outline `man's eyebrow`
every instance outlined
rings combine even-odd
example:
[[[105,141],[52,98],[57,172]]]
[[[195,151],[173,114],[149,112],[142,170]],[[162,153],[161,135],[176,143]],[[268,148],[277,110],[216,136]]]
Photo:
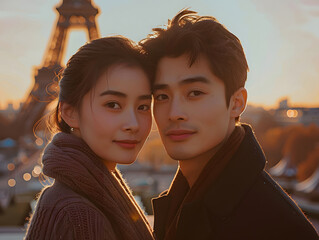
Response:
[[[178,85],[182,85],[189,84],[199,82],[209,84],[210,82],[207,78],[200,76],[194,76],[196,77],[191,77],[184,79],[178,83],[180,84]]]
[[[193,83],[198,82],[209,84],[210,82],[207,78],[200,76],[194,76],[196,77],[191,77],[184,79],[177,84],[182,85],[189,84]],[[167,84],[154,84],[153,89],[153,91],[167,89],[169,88],[169,85]]]
[[[124,93],[117,91],[112,90],[108,90],[103,92],[99,95],[101,96],[110,95],[114,95],[120,97],[126,97],[128,96]]]

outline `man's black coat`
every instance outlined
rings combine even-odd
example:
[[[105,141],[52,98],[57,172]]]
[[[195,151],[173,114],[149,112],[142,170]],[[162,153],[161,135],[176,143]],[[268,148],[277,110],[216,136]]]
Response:
[[[202,199],[184,205],[180,213],[179,219],[177,223],[176,240],[205,240],[209,239],[228,240],[235,240],[239,239],[248,240],[269,240],[298,239],[302,240],[319,239],[315,230],[296,204],[268,174],[264,169],[266,161],[263,152],[254,135],[251,129],[248,125],[243,125],[245,132],[245,136],[240,146],[226,167],[216,181],[214,181]],[[165,191],[159,198],[153,199],[154,218],[154,230],[157,240],[163,240],[165,235],[165,227],[170,201],[171,194]]]

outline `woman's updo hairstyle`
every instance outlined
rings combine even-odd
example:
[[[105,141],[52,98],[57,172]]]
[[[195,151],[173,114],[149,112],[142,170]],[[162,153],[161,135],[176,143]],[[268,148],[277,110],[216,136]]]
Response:
[[[68,61],[66,67],[62,73],[59,82],[59,88],[58,103],[56,108],[49,118],[48,125],[51,132],[61,131],[66,133],[70,133],[71,129],[69,125],[61,117],[60,103],[65,102],[79,111],[83,97],[95,86],[99,77],[111,66],[117,64],[122,64],[134,67],[141,67],[149,77],[148,68],[145,59],[141,52],[140,48],[133,41],[121,36],[117,36],[115,37],[107,37],[94,40],[82,46]]]

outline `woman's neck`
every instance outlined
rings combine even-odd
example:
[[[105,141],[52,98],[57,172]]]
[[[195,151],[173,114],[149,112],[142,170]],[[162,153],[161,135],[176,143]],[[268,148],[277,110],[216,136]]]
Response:
[[[115,162],[111,162],[109,161],[103,160],[103,163],[107,168],[110,172],[114,172],[117,164]],[[76,136],[80,138],[82,138],[80,130],[76,128],[74,128],[74,129],[71,133],[71,134]]]
[[[114,172],[117,164],[115,162],[105,161],[104,159],[103,163],[107,168],[110,172]]]

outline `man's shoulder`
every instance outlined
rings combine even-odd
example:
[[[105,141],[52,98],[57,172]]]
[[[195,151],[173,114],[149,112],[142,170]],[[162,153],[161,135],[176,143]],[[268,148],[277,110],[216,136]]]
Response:
[[[261,173],[252,189],[253,194],[255,191],[255,195],[260,196],[264,199],[270,204],[274,204],[274,206],[280,206],[278,210],[286,210],[286,209],[290,211],[292,210],[299,214],[303,215],[303,214],[299,207],[289,195],[265,170],[261,172]]]
[[[315,229],[297,205],[283,189],[270,177],[266,171],[262,171],[256,178],[253,184],[248,191],[243,194],[240,200],[231,212],[221,220],[217,216],[212,213],[209,217],[212,223],[220,224],[220,232],[218,229],[218,234],[225,237],[225,239],[230,239],[233,237],[233,233],[236,232],[239,239],[319,239]],[[227,204],[231,199],[224,199]]]
[[[247,215],[253,218],[258,219],[266,225],[270,225],[278,227],[278,231],[284,231],[286,230],[291,232],[295,231],[299,233],[303,230],[307,231],[309,233],[313,232],[315,235],[315,231],[311,224],[307,218],[299,207],[291,197],[282,189],[280,185],[276,183],[266,171],[262,171],[258,177],[255,183],[250,190],[243,199],[243,205],[246,205],[246,214],[248,209],[251,213]],[[288,230],[292,228],[295,230]]]

